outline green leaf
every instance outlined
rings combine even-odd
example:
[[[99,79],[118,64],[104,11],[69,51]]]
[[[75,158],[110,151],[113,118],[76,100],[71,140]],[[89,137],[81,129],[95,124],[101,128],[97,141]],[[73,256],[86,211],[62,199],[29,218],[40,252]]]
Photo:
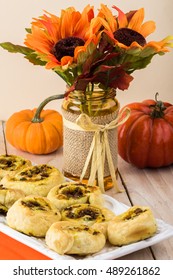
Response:
[[[41,60],[33,50],[27,47],[18,45],[15,45],[9,42],[3,42],[5,43],[0,43],[0,46],[4,49],[12,53],[20,53],[26,56],[23,56],[28,60],[35,65],[38,65],[43,66],[47,63],[46,62]]]
[[[141,51],[140,56],[141,57],[148,57],[156,53],[155,49],[152,47],[146,47],[145,49]]]
[[[152,59],[155,54],[153,54],[147,57],[144,57],[143,59],[139,57],[139,59],[130,63],[129,63],[128,67],[130,69],[126,72],[130,73],[134,72],[136,70],[143,69],[149,64],[150,64]]]
[[[19,53],[27,55],[28,54],[33,52],[33,50],[27,47],[19,45],[15,45],[9,42],[2,42],[4,43],[0,43],[0,46],[4,49],[12,53]]]
[[[25,28],[25,29],[27,33],[31,33],[31,28]]]
[[[86,63],[85,62],[89,56],[90,57],[92,55],[96,48],[96,46],[92,41],[87,47],[85,52],[83,52],[79,53],[77,60],[77,64],[79,65],[80,64]]]
[[[57,68],[53,71],[57,74],[70,86],[72,85],[74,81],[74,77],[71,73],[67,71],[63,71],[60,69]]]
[[[87,46],[86,53],[89,55],[91,55],[95,50],[96,49],[96,45],[92,42]]]
[[[46,62],[41,60],[41,59],[38,58],[36,53],[30,53],[32,54],[28,54],[25,56],[23,57],[25,58],[30,62],[35,65],[38,65],[43,66],[47,63]]]
[[[83,64],[86,60],[88,58],[88,54],[84,52],[80,52],[82,53],[79,53],[77,60],[78,65],[79,64]]]

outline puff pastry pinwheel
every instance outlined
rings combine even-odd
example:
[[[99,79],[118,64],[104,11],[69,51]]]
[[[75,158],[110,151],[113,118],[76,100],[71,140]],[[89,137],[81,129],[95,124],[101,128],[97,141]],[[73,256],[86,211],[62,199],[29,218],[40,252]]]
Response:
[[[25,197],[25,196],[23,192],[24,191],[12,189],[7,188],[2,185],[0,185],[0,214],[6,214],[8,210],[14,203],[16,201],[20,198]]]
[[[32,165],[30,160],[24,159],[23,157],[15,155],[0,155],[0,180],[6,175],[13,175],[27,167]]]
[[[8,226],[18,231],[30,236],[41,237],[45,237],[45,235],[49,227],[55,222],[59,221],[61,218],[60,212],[58,210],[46,197],[36,196],[34,196],[30,195],[32,196],[27,196],[16,201],[11,207],[8,211],[7,214],[6,219]]]
[[[148,207],[134,206],[130,208],[125,212],[115,217],[108,225],[107,231],[108,237],[109,242],[113,245],[121,246],[136,242],[142,240],[143,240],[152,236],[156,233],[157,229],[157,223],[150,208]]]
[[[115,214],[110,210],[106,208],[102,208],[94,205],[88,204],[77,204],[69,206],[61,211],[61,220],[73,222],[77,222],[77,223],[85,225],[92,226],[92,228],[99,230],[103,232],[106,237],[107,235],[107,223],[115,217]]]
[[[52,166],[45,164],[39,164],[41,165],[31,166],[26,168],[19,172],[13,176],[6,175],[2,180],[1,183],[5,186],[9,188],[22,190],[25,194],[26,195],[30,195],[30,194],[43,196],[47,196],[47,195],[51,188],[65,181],[63,174],[56,168]]]
[[[51,225],[46,234],[45,240],[48,247],[56,252],[61,255],[68,254],[72,254],[85,255],[95,253],[100,251],[105,245],[106,239],[103,233],[88,226],[70,222],[66,221],[62,221],[58,222],[55,222],[55,223]]]
[[[64,183],[54,187],[49,191],[48,196],[47,196],[49,200],[53,202],[59,210],[61,210],[71,205],[85,203],[87,203],[102,206],[104,205],[104,200],[101,192],[99,187],[97,186],[90,186],[86,184],[77,182],[66,182]]]

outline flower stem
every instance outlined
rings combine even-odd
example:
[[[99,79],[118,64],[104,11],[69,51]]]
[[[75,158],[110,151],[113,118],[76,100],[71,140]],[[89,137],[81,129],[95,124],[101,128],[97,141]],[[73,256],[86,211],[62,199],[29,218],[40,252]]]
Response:
[[[51,101],[58,99],[63,99],[65,96],[65,94],[62,94],[58,95],[54,95],[47,98],[42,102],[41,103],[38,107],[34,116],[32,120],[30,120],[34,123],[39,123],[43,121],[43,120],[40,116],[43,109],[46,105],[47,104]]]

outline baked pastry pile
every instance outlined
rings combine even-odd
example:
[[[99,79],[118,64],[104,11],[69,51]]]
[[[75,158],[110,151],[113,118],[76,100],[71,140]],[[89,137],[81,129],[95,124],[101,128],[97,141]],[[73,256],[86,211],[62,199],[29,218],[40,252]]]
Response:
[[[18,199],[28,195],[38,195],[46,197],[51,188],[58,184],[60,184],[65,181],[63,174],[56,168],[52,166],[45,164],[36,165],[32,165],[31,161],[24,158],[20,156],[14,155],[0,155],[0,214],[6,214],[8,210],[13,204]]]
[[[1,181],[7,176],[13,176],[24,169],[31,166],[32,165],[31,161],[20,156],[3,154],[4,155],[0,155],[0,214],[1,214],[5,215],[10,207],[12,206],[14,202],[20,198],[25,196],[24,192],[22,190],[9,188],[2,183]]]
[[[98,186],[91,186],[78,182],[66,182],[62,173],[56,168],[47,164],[42,164],[33,166],[30,161],[11,155],[13,156],[0,156],[0,174],[1,178],[0,185],[0,214],[6,214],[6,221],[8,226],[27,235],[44,238],[47,246],[59,254],[71,254],[84,255],[96,253],[103,249],[107,242],[113,246],[122,246],[143,240],[152,236],[157,232],[157,223],[150,208],[142,206],[133,206],[120,215],[118,215],[105,207],[103,196]],[[23,167],[20,163],[23,162]]]

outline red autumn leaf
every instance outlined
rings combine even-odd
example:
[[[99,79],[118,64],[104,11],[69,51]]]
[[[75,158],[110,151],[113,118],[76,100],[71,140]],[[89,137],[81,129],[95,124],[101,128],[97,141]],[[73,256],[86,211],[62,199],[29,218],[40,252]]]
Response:
[[[118,88],[122,90],[124,90],[128,88],[130,83],[133,79],[133,77],[126,73],[122,66],[111,66],[101,65],[98,69],[94,74],[95,78],[94,77],[94,82],[99,82],[103,81],[103,82],[107,87]]]
[[[81,90],[85,91],[89,83],[101,83],[103,84],[105,88],[111,88],[124,90],[128,88],[130,83],[133,79],[133,77],[126,73],[124,69],[120,66],[117,67],[113,66],[101,65],[96,71],[91,74],[92,73],[83,74],[79,76],[76,80],[74,84],[74,87],[70,89],[70,91],[75,89],[77,90]]]

